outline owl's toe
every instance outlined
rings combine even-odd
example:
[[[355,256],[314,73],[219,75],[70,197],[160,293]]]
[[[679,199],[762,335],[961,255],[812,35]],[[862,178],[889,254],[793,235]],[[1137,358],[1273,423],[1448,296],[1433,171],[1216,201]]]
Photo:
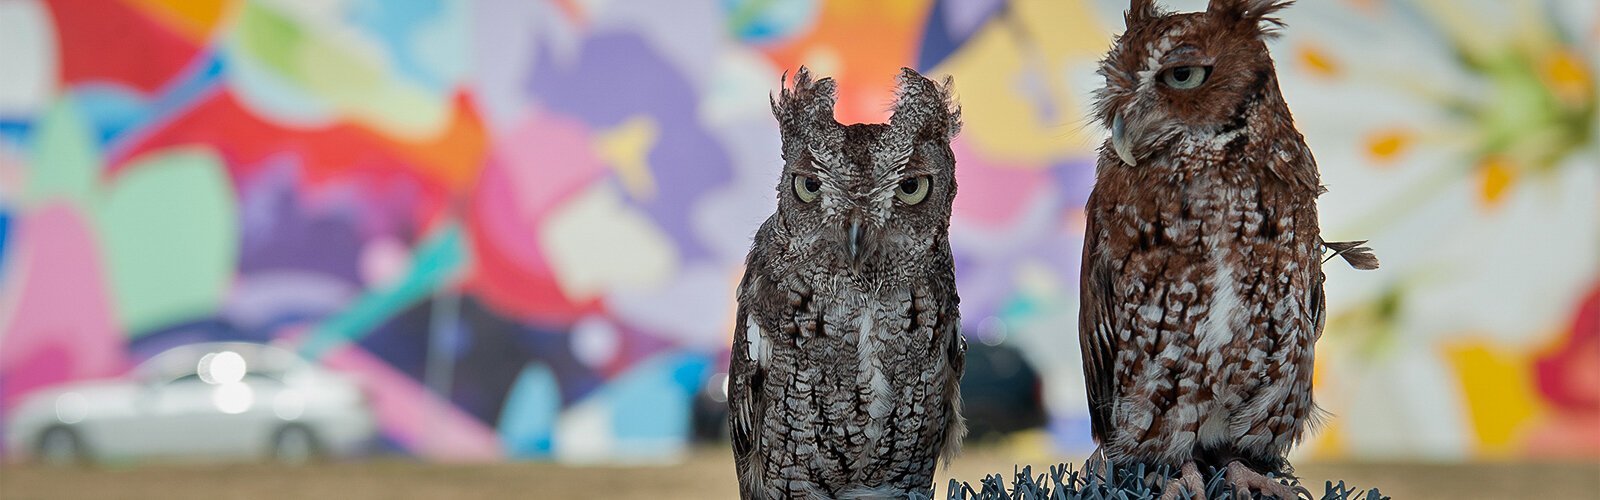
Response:
[[[1310,497],[1310,493],[1301,487],[1296,487],[1273,479],[1251,469],[1240,462],[1235,461],[1228,465],[1226,471],[1226,479],[1232,488],[1236,498],[1250,498],[1250,492],[1260,492],[1263,496],[1285,500],[1302,498],[1301,493],[1305,493],[1306,498]]]
[[[1162,490],[1161,500],[1180,500],[1186,498],[1193,500],[1206,500],[1204,478],[1199,472],[1196,463],[1192,461],[1183,464],[1179,477],[1168,480]],[[1183,496],[1185,491],[1189,496]]]

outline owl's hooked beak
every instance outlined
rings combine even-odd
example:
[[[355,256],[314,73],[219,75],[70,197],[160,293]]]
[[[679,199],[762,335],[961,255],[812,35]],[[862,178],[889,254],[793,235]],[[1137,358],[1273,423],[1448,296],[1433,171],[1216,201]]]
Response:
[[[860,251],[859,239],[860,231],[860,221],[852,218],[848,232],[850,257],[853,262],[858,260]]]
[[[1137,166],[1137,161],[1131,150],[1132,144],[1128,136],[1123,116],[1120,113],[1113,116],[1111,141],[1114,151],[1121,160],[1131,166]]]

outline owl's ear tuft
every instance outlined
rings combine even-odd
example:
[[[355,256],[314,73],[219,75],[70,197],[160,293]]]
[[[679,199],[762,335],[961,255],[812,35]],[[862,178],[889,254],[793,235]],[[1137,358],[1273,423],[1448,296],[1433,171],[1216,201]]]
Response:
[[[902,68],[899,76],[895,102],[890,120],[891,137],[902,142],[907,148],[916,140],[933,138],[947,142],[959,133],[961,126],[961,111],[953,96],[953,78],[946,77],[943,84],[937,84],[909,68]]]
[[[780,126],[780,130],[786,138],[806,130],[812,130],[817,125],[829,124],[838,125],[833,116],[836,99],[836,85],[832,78],[813,79],[808,69],[803,66],[797,71],[792,88],[787,85],[787,72],[780,81],[781,89],[777,96],[768,95],[772,111]]]
[[[1125,13],[1124,18],[1126,27],[1132,29],[1134,26],[1143,24],[1163,16],[1164,14],[1156,5],[1154,0],[1131,0],[1129,9]]]
[[[1272,38],[1277,36],[1277,29],[1284,26],[1283,22],[1273,14],[1292,5],[1295,0],[1210,0],[1207,11],[1213,15],[1220,16],[1227,21],[1240,24],[1247,29],[1255,30],[1259,38]]]

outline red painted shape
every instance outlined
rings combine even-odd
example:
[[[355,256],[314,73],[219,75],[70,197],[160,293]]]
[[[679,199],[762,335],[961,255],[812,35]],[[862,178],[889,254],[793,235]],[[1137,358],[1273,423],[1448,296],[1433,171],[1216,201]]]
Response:
[[[251,112],[228,90],[220,90],[201,99],[189,110],[160,127],[151,130],[109,159],[108,176],[115,176],[133,160],[144,154],[173,147],[200,145],[215,151],[221,156],[236,178],[250,175],[271,156],[293,154],[302,160],[305,184],[316,185],[357,175],[405,173],[421,180],[425,189],[439,194],[460,193],[475,184],[478,170],[487,155],[486,139],[477,115],[468,110],[458,112],[450,127],[437,138],[413,143],[392,140],[364,127],[342,122],[327,127],[299,128],[269,122]],[[469,101],[457,99],[458,105],[465,106]],[[442,155],[438,151],[448,151],[456,154]]]
[[[48,6],[54,21],[58,39],[61,79],[67,85],[89,82],[118,83],[147,94],[154,92],[185,67],[201,48],[146,14],[120,1],[106,0],[49,0]]]

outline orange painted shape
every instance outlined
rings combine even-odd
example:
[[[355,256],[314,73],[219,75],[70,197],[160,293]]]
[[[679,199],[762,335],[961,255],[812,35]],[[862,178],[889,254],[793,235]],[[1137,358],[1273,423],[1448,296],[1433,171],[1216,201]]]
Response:
[[[1491,156],[1484,159],[1479,169],[1482,200],[1487,207],[1494,207],[1500,203],[1515,180],[1516,171],[1513,164],[1503,157]]]
[[[237,2],[233,0],[126,0],[135,8],[145,12],[190,40],[196,42],[204,42],[209,38],[221,21]]]
[[[1370,135],[1366,141],[1368,153],[1374,162],[1382,164],[1391,163],[1406,151],[1414,140],[1413,133],[1400,129],[1391,129],[1377,132]]]
[[[1303,44],[1298,47],[1297,54],[1301,63],[1311,73],[1318,76],[1329,78],[1334,78],[1341,75],[1342,69],[1333,56],[1318,46],[1311,44]]]
[[[397,142],[394,147],[402,155],[415,161],[418,168],[429,177],[439,180],[450,192],[462,193],[476,180],[487,156],[488,140],[483,121],[466,95],[460,93],[455,99],[455,114],[449,127],[438,136],[427,140],[415,142]]]
[[[770,48],[766,52],[775,65],[792,73],[802,65],[810,66],[817,77],[833,77],[838,85],[838,102],[835,108],[835,119],[844,124],[886,121],[894,97],[893,93],[899,68],[914,64],[931,2],[927,0],[824,1],[813,29],[799,39]]]
[[[1368,15],[1373,15],[1377,14],[1380,8],[1378,4],[1377,0],[1346,0],[1346,3],[1352,8],[1360,11]]]
[[[1571,105],[1580,106],[1595,98],[1594,89],[1594,81],[1590,71],[1579,56],[1570,50],[1558,50],[1549,54],[1543,63],[1542,75],[1547,83],[1557,96]]]

